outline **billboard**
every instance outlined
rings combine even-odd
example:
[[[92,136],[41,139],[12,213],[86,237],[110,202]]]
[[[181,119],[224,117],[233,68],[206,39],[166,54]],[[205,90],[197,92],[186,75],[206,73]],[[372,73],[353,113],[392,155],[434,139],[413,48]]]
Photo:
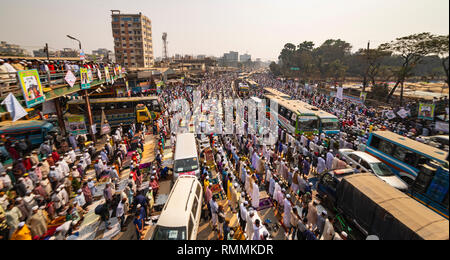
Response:
[[[89,89],[91,88],[88,74],[88,70],[85,68],[80,68],[80,75],[81,85],[81,89]]]
[[[45,98],[40,80],[38,72],[35,68],[32,70],[26,70],[18,71],[18,76],[22,89],[27,108],[29,108],[44,102]]]

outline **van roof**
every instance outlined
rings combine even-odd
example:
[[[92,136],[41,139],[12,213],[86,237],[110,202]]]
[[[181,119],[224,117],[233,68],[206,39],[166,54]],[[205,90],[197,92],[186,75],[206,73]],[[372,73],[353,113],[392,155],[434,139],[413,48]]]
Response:
[[[359,151],[355,151],[350,153],[350,154],[354,154],[358,156],[364,160],[368,163],[378,163],[382,162],[375,157],[367,153]]]
[[[384,182],[374,175],[369,173],[362,173],[346,176],[343,180],[355,187],[362,193],[385,210],[419,236],[426,240],[449,240],[449,221],[402,192]]]
[[[168,227],[180,227],[185,226],[188,222],[191,210],[191,205],[193,201],[191,198],[195,193],[195,189],[198,184],[201,184],[197,180],[195,176],[180,176],[177,180],[170,193],[167,201],[160,216],[157,224],[161,226]]]
[[[176,160],[180,159],[193,158],[198,156],[197,151],[195,137],[193,133],[182,133],[184,134],[179,134],[177,135],[175,152],[174,159]]]

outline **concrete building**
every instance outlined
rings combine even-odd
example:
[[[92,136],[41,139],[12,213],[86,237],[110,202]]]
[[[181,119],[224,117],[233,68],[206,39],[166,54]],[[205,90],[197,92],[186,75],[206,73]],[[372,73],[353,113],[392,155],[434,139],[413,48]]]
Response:
[[[224,59],[227,61],[233,62],[236,61],[237,63],[238,59],[238,52],[229,51],[231,52],[228,53],[224,53]]]
[[[18,45],[14,44],[8,44],[7,42],[3,41],[1,41],[0,44],[0,53],[1,55],[14,56],[30,56],[30,53],[26,50],[22,48]]]
[[[243,54],[241,55],[240,56],[240,62],[246,62],[251,60],[251,55],[247,54]]]
[[[134,68],[143,67],[151,67],[154,63],[152,36],[151,20],[141,13],[137,14],[121,14],[119,10],[112,10],[112,29],[114,41],[116,61],[126,67]]]

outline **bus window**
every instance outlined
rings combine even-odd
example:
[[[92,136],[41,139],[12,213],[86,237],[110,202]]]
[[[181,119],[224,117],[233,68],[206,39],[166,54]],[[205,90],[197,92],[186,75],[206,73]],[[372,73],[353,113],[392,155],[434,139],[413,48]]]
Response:
[[[371,146],[377,149],[379,148],[380,140],[382,140],[378,137],[374,135],[373,134],[370,145]]]
[[[394,144],[384,140],[381,140],[379,144],[379,148],[376,149],[378,149],[382,152],[388,155],[392,155],[392,154],[394,150],[395,146]]]
[[[282,106],[280,106],[279,109],[279,115],[283,116],[284,117],[285,117],[286,109]]]
[[[416,153],[414,153],[400,146],[397,146],[393,155],[393,157],[408,164],[409,165],[414,165],[416,161]]]

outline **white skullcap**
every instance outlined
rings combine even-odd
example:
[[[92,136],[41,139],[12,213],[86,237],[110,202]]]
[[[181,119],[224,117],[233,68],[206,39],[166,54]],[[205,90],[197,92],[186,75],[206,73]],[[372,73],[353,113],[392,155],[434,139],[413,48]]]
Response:
[[[40,208],[37,206],[35,206],[31,209],[34,211],[38,210]]]
[[[24,223],[23,221],[19,223],[18,226],[20,228],[21,228],[25,225],[25,221]]]

